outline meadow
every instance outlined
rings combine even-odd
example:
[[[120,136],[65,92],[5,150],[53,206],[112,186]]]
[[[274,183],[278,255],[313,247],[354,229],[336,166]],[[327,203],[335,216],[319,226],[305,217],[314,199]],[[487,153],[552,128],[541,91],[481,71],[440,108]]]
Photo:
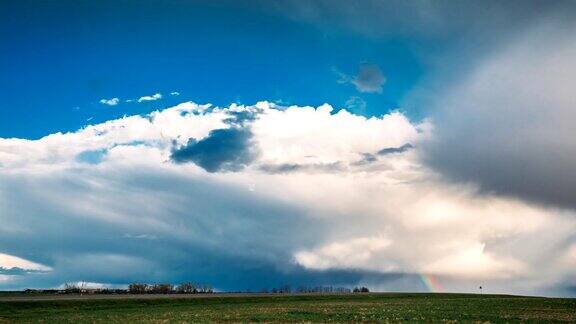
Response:
[[[85,296],[76,298],[40,297],[36,300],[24,300],[19,297],[0,297],[0,323],[25,322],[64,323],[102,322],[109,323],[144,322],[158,323],[207,322],[351,322],[367,321],[390,322],[542,322],[576,322],[576,299],[528,297],[501,295],[384,293],[365,294],[301,295],[233,295],[215,294],[211,296],[93,296]]]

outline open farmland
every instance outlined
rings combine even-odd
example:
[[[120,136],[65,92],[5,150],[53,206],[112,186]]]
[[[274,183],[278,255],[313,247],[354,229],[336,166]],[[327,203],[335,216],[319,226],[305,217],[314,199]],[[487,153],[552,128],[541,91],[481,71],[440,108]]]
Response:
[[[488,322],[553,321],[576,322],[576,299],[546,298],[499,295],[445,294],[372,293],[368,294],[301,295],[234,295],[216,294],[208,296],[167,295],[125,296],[37,296],[33,297],[17,296],[0,296],[0,322],[43,322],[47,323],[92,322],[120,323],[133,322],[334,322],[365,321],[418,322],[444,322],[448,321],[469,322]]]

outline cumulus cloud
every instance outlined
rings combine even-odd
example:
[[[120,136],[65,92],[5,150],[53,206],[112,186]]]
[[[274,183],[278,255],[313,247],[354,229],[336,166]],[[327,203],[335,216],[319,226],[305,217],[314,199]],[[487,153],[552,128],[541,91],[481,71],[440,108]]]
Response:
[[[162,98],[162,94],[160,93],[156,93],[156,94],[149,96],[144,96],[140,97],[137,101],[139,102],[152,101],[158,100]]]
[[[368,118],[324,105],[317,107],[281,107],[263,101],[254,106],[217,107],[187,103],[143,116],[128,116],[65,134],[58,133],[36,140],[0,139],[0,245],[3,253],[51,268],[44,273],[14,273],[0,280],[0,287],[57,286],[63,282],[84,280],[110,284],[124,284],[134,281],[171,281],[190,280],[208,282],[220,289],[259,289],[287,283],[349,285],[366,284],[386,290],[425,290],[418,275],[436,275],[448,291],[467,291],[481,281],[495,292],[565,294],[563,282],[574,281],[572,260],[576,219],[571,211],[543,207],[512,198],[479,192],[474,185],[449,183],[422,162],[422,146],[430,141],[430,122],[416,123],[397,111],[382,116]],[[356,163],[368,154],[376,157],[369,163]],[[173,156],[181,154],[184,163],[178,163]],[[259,152],[246,158],[246,149]],[[395,151],[378,154],[384,147]]]
[[[170,92],[170,95],[174,96],[178,96],[181,94],[177,91],[172,91],[174,92]]]
[[[105,105],[114,106],[118,104],[119,102],[119,98],[118,98],[114,97],[116,98],[106,99],[102,99],[98,102]]]

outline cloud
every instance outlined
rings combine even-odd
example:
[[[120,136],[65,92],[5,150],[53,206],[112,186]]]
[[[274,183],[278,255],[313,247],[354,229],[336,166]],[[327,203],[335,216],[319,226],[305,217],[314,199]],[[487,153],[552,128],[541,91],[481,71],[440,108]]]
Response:
[[[222,129],[212,130],[207,137],[198,141],[194,139],[190,139],[186,145],[177,149],[172,152],[171,157],[172,161],[178,163],[193,162],[204,169],[209,172],[226,171],[239,171],[254,160],[256,154],[251,147],[251,142],[252,134],[248,129],[240,128]]]
[[[423,163],[424,146],[432,141],[429,122],[416,123],[397,111],[382,116],[368,118],[342,110],[335,112],[330,105],[278,107],[265,101],[252,106],[219,107],[188,102],[146,115],[128,116],[67,133],[56,133],[37,140],[0,139],[0,240],[1,252],[51,269],[42,273],[12,273],[1,278],[0,288],[55,287],[65,282],[82,280],[117,285],[138,281],[205,281],[220,289],[259,289],[282,285],[367,285],[389,290],[424,290],[419,274],[437,276],[447,291],[470,291],[480,280],[494,292],[550,294],[568,294],[574,284],[572,260],[576,219],[574,212],[541,206],[518,199],[482,192],[472,184],[452,183]],[[85,152],[107,152],[96,164],[77,157]],[[383,147],[399,150],[408,142],[415,147],[398,154],[377,154]],[[184,163],[173,163],[175,147],[185,149],[181,152]],[[355,164],[368,155],[375,157],[369,164]]]
[[[260,166],[260,170],[267,173],[274,174],[278,174],[296,172],[333,172],[342,171],[344,167],[343,163],[339,162],[335,162],[331,163],[316,163],[306,164],[286,163],[274,165],[270,164],[265,164]]]
[[[155,240],[159,238],[155,235],[147,234],[133,234],[127,233],[122,236],[123,237],[128,239],[149,240]]]
[[[383,74],[378,65],[374,64],[361,64],[359,70],[358,74],[350,81],[355,85],[357,90],[361,92],[374,93],[382,93],[382,87],[385,83],[386,79]]]
[[[399,147],[395,147],[385,148],[382,149],[377,152],[378,155],[386,155],[390,154],[403,153],[409,150],[414,148],[414,146],[409,143],[407,143]]]
[[[158,93],[155,94],[150,96],[144,96],[140,97],[137,101],[139,102],[152,101],[158,100],[162,98],[162,94]]]
[[[116,98],[106,99],[102,99],[98,102],[105,105],[114,106],[118,104],[119,102],[119,98],[118,98],[114,97]]]
[[[179,92],[175,91],[171,92],[170,91],[170,95],[174,96],[178,96],[181,94]]]
[[[357,33],[365,36],[381,38],[395,36],[400,37],[409,42],[417,42],[424,45],[426,41],[434,40],[444,42],[464,37],[469,39],[478,48],[475,40],[481,39],[492,44],[509,36],[544,17],[560,13],[570,16],[574,11],[574,3],[570,1],[533,1],[529,3],[517,0],[506,1],[488,0],[481,3],[469,2],[457,2],[445,0],[437,1],[410,1],[394,0],[388,1],[368,0],[357,3],[341,0],[320,0],[311,2],[303,0],[289,0],[278,3],[267,1],[256,1],[258,7],[295,20],[312,24],[330,32],[341,30]]]
[[[360,97],[356,96],[352,96],[347,99],[345,103],[345,107],[350,111],[356,114],[360,114],[361,115],[365,113],[367,104],[365,100],[364,100]]]
[[[313,251],[302,251],[295,254],[296,261],[308,268],[324,270],[331,268],[355,268],[370,267],[374,252],[384,249],[392,243],[384,237],[362,237],[352,239],[342,242],[336,242],[317,248]],[[394,270],[394,267],[379,268],[381,270],[390,271]]]
[[[11,269],[29,270],[36,271],[50,271],[51,269],[44,265],[40,264],[15,256],[7,254],[0,253],[0,268],[5,269],[4,271]]]
[[[335,72],[339,75],[338,83],[345,84],[353,84],[359,92],[368,93],[382,93],[382,87],[386,81],[386,79],[378,65],[364,63],[360,65],[358,74],[356,76],[352,77],[338,71]],[[365,103],[360,97],[352,97],[346,102],[346,106],[351,105],[356,107],[365,108]]]
[[[576,47],[570,40],[576,29],[576,25],[558,19],[528,30],[522,37],[496,52],[492,56],[482,59],[473,70],[458,79],[456,84],[449,84],[438,95],[436,102],[432,105],[436,136],[430,144],[425,146],[427,153],[427,162],[452,180],[477,183],[485,191],[518,197],[534,202],[576,209],[576,178],[568,175],[576,174],[576,140],[576,129],[573,122],[576,118],[576,95],[571,85],[576,83]]]
[[[87,150],[89,151],[84,151],[80,153],[75,157],[77,161],[86,163],[95,164],[102,162],[106,154],[106,150]]]

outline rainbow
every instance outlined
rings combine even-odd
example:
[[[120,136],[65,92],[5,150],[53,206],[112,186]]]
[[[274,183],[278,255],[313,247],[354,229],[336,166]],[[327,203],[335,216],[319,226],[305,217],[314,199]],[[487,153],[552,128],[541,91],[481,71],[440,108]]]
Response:
[[[440,282],[437,277],[434,276],[429,274],[420,274],[419,277],[422,282],[427,288],[430,292],[442,292],[443,290],[442,286]]]

